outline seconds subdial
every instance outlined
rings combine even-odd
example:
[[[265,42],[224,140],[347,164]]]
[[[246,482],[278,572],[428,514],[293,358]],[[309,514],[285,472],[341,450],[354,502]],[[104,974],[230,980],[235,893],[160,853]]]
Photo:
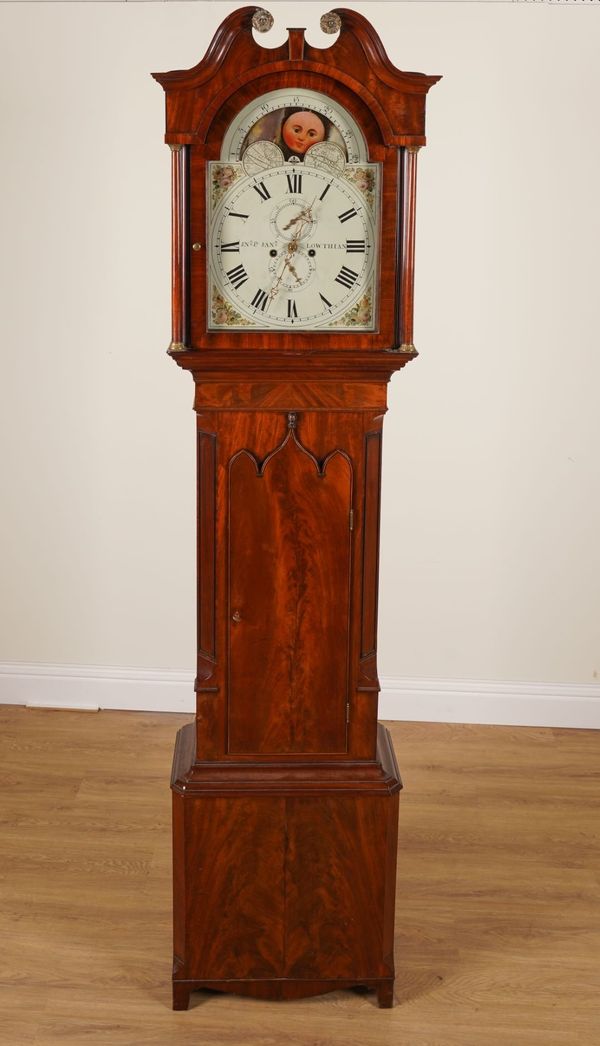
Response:
[[[314,250],[310,256],[307,250],[299,241],[295,240],[285,244],[278,250],[272,249],[270,253],[269,269],[274,279],[270,294],[272,299],[279,290],[296,291],[307,286],[315,271]]]

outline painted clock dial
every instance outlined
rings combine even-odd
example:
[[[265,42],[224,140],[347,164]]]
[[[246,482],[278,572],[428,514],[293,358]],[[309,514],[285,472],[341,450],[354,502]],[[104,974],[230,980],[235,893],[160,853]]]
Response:
[[[211,323],[213,328],[254,326],[279,329],[352,328],[373,329],[376,310],[374,275],[377,236],[375,192],[371,191],[371,203],[359,186],[365,181],[375,186],[375,171],[362,170],[362,180],[339,176],[327,168],[287,164],[249,176],[241,176],[227,189],[215,209],[210,229],[210,268],[212,279],[212,302]],[[223,177],[223,166],[218,164],[212,180]]]
[[[379,228],[379,165],[368,163],[366,143],[358,124],[341,105],[314,91],[289,88],[268,92],[245,107],[234,119],[224,137],[220,161],[209,164],[209,329],[332,330],[375,330],[377,322],[377,267]]]

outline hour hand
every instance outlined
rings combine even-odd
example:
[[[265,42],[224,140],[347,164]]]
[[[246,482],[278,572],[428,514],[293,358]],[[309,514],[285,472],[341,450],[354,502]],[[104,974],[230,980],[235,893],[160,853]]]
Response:
[[[301,214],[295,217],[291,218],[283,228],[285,230],[287,230],[299,222],[305,220],[303,211]]]
[[[314,202],[308,206],[305,206],[298,215],[290,219],[287,224],[283,227],[285,231],[300,222],[305,223],[312,221],[312,209]]]

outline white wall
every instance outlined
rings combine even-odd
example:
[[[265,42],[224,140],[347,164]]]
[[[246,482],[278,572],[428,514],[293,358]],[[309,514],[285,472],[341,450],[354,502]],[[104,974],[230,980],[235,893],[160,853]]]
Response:
[[[387,689],[385,715],[461,718],[460,702],[429,710],[422,692],[471,693],[462,680],[513,681],[512,698],[534,693],[523,684],[544,684],[563,701],[561,715],[494,711],[465,711],[464,718],[600,725],[600,468],[598,269],[600,135],[597,114],[600,19],[592,4],[352,3],[375,24],[396,66],[445,75],[428,97],[428,147],[420,153],[415,341],[421,357],[393,380],[386,424],[380,610],[380,671]],[[191,379],[163,355],[169,340],[169,151],[163,144],[164,94],[148,72],[195,65],[221,20],[237,3],[13,3],[0,7],[3,163],[0,168],[2,223],[1,541],[0,700],[44,699],[39,683],[23,683],[25,665],[99,666],[98,679],[116,679],[106,666],[174,670],[179,684],[194,663],[194,434]],[[278,23],[271,43],[281,42],[286,25],[311,24],[332,4],[270,4]],[[475,687],[482,701],[494,688]],[[328,44],[314,27],[308,38]]]

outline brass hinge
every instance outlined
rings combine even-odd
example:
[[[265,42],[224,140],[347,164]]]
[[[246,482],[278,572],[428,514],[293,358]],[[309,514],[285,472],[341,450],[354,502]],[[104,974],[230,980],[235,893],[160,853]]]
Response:
[[[350,702],[346,702],[346,723],[349,724],[350,720]]]
[[[350,510],[349,521],[349,526],[351,531],[353,530],[354,520],[354,510],[352,509]]]

